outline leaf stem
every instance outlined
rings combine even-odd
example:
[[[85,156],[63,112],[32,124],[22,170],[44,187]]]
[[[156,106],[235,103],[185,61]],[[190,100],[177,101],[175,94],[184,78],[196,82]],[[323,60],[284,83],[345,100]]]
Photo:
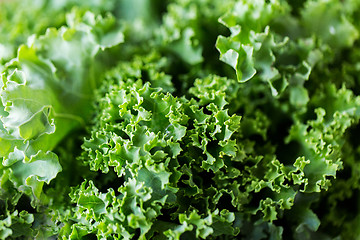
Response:
[[[72,114],[62,113],[56,113],[54,114],[56,118],[62,118],[69,119],[77,121],[82,125],[80,126],[86,126],[86,124],[83,118],[80,117]]]

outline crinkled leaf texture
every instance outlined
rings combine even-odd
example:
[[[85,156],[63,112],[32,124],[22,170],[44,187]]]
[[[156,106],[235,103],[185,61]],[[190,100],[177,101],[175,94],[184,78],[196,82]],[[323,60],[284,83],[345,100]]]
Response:
[[[109,18],[102,19],[89,12],[79,14],[75,11],[69,15],[69,19],[81,18],[76,21],[69,21],[69,27],[63,27],[59,29],[48,29],[45,35],[35,38],[30,38],[27,45],[23,45],[19,48],[17,57],[6,65],[6,69],[1,76],[1,105],[0,140],[1,144],[0,157],[2,161],[1,170],[8,173],[8,179],[19,192],[25,193],[31,197],[33,204],[40,201],[44,203],[48,201],[43,194],[42,189],[44,183],[50,183],[62,169],[57,155],[51,151],[69,132],[85,124],[89,116],[94,89],[99,85],[98,63],[96,57],[103,49],[117,45],[124,40],[119,30],[115,36],[115,22]],[[111,34],[111,42],[107,36]]]
[[[306,1],[266,0],[182,0],[160,1],[156,0],[90,1],[21,1],[30,8],[16,9],[20,1],[14,0],[12,4],[0,9],[0,161],[0,239],[240,239],[260,240],[264,239],[357,239],[359,235],[359,162],[360,152],[358,137],[360,112],[359,87],[359,29],[360,3],[356,0],[312,0]],[[70,14],[64,13],[76,4]],[[105,13],[103,18],[94,13]]]
[[[242,237],[249,237],[256,232],[265,236],[279,237],[283,229],[272,224],[284,210],[291,209],[300,186],[307,182],[308,172],[304,169],[307,162],[303,159],[299,159],[291,166],[285,166],[274,156],[272,147],[256,147],[253,141],[243,136],[263,135],[270,124],[259,124],[251,129],[241,125],[241,121],[250,124],[260,120],[267,121],[261,112],[242,118],[236,114],[230,115],[225,107],[235,99],[228,96],[236,96],[241,89],[231,87],[237,85],[235,80],[213,76],[196,80],[189,92],[199,99],[176,98],[136,79],[126,78],[132,70],[119,67],[118,71],[110,71],[97,108],[98,113],[89,139],[85,140],[82,158],[93,171],[100,171],[106,174],[113,171],[117,174],[111,177],[111,182],[119,182],[120,187],[103,193],[91,182],[84,182],[80,188],[75,188],[71,194],[73,203],[78,204],[73,210],[72,224],[63,232],[63,236],[83,236],[94,233],[99,239],[110,233],[116,239],[119,231],[129,238],[147,239],[156,236],[173,239],[184,237],[205,239],[210,236],[238,235]],[[248,228],[251,217],[256,218],[259,225],[253,229]],[[312,181],[320,181],[324,176],[325,172],[313,177]],[[111,195],[117,201],[108,204],[104,199]],[[99,229],[95,226],[100,222],[104,228]],[[229,206],[224,209],[224,200]],[[109,217],[116,213],[117,217]],[[293,185],[285,184],[290,181]]]

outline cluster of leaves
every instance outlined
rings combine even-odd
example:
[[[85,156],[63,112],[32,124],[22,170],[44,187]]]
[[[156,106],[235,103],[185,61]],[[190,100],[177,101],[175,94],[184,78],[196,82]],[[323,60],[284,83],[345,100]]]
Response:
[[[96,0],[79,2],[73,0],[59,1],[0,1],[0,88],[0,239],[92,239],[356,239],[360,236],[359,192],[360,188],[359,140],[360,98],[359,62],[360,58],[360,2],[356,0],[310,0],[306,1],[264,0],[219,1],[209,0],[134,0],[111,1]]]

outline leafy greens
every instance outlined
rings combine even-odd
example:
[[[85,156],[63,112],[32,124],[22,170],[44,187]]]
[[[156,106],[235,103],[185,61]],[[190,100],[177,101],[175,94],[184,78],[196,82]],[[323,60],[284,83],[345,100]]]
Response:
[[[88,1],[16,0],[0,2],[0,161],[0,239],[303,239],[359,239],[359,158],[360,81],[359,77],[360,43],[360,1],[308,0],[303,2],[279,0],[212,1],[208,0],[156,0]]]

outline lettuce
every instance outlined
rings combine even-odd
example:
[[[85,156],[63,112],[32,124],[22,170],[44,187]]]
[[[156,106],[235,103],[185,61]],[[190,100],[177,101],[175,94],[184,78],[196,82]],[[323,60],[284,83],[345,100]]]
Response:
[[[189,0],[89,1],[20,1],[0,1],[0,239],[302,239],[358,239],[359,233],[359,156],[358,125],[360,117],[359,76],[359,3],[354,0],[310,0],[302,2],[280,0],[232,1]]]

